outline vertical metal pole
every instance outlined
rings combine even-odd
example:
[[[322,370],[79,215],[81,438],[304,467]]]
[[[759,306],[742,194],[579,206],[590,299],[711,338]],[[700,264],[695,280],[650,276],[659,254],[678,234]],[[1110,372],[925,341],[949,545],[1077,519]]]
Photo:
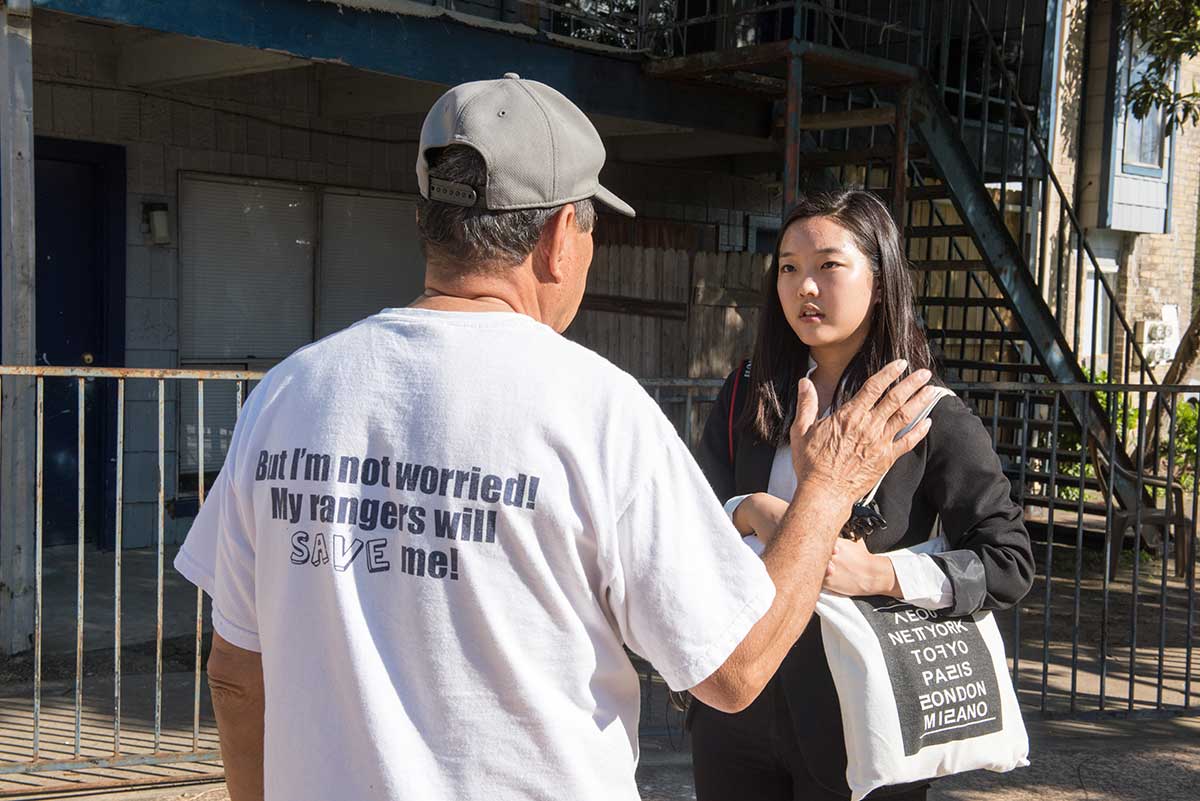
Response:
[[[985,42],[982,67],[983,71],[980,89],[981,108],[979,154],[979,167],[980,175],[986,179],[988,173],[987,164],[990,112],[990,106],[992,102],[991,89],[991,67],[993,59],[993,42],[990,30],[988,26],[990,19],[990,0],[987,5],[988,14],[981,22],[981,34]]]
[[[1134,529],[1133,554],[1134,560],[1131,593],[1130,645],[1127,707],[1130,711],[1134,708],[1136,683],[1138,624],[1138,609],[1140,582],[1140,542],[1142,534],[1142,513],[1145,469],[1144,471],[1145,407],[1146,395],[1142,391],[1138,396],[1137,461],[1136,493],[1134,500]],[[1123,393],[1127,399],[1130,393]]]
[[[157,382],[157,394],[158,414],[157,418],[158,448],[157,530],[156,595],[156,657],[154,751],[160,751],[162,715],[163,649],[163,622],[164,570],[165,460],[165,419],[164,380],[160,378]]]
[[[966,97],[967,71],[969,56],[969,47],[972,18],[970,4],[964,9],[959,72],[958,118],[957,120],[959,137],[962,141],[965,128],[966,108]]]
[[[898,93],[896,111],[895,132],[895,148],[893,182],[893,196],[892,200],[893,214],[901,235],[901,248],[903,249],[908,156],[908,142],[910,110],[911,87],[906,85]]]
[[[1168,435],[1168,459],[1164,505],[1167,522],[1163,529],[1161,574],[1160,583],[1160,624],[1156,686],[1156,708],[1161,709],[1163,705],[1163,692],[1164,662],[1167,632],[1167,606],[1168,602],[1167,567],[1168,533],[1173,532],[1178,535],[1177,528],[1169,522],[1175,513],[1172,486],[1175,471],[1176,449],[1176,405],[1177,395],[1172,391],[1166,395],[1169,400]],[[1162,391],[1153,407],[1158,410],[1162,401]]]
[[[201,661],[203,618],[203,591],[197,586],[196,593],[195,650],[193,714],[193,751],[199,751],[199,733],[201,682]],[[198,481],[198,508],[203,506],[205,495],[205,470],[204,383],[203,379],[197,379],[198,422],[197,437]]]
[[[122,636],[121,632],[123,517],[124,423],[125,401],[125,380],[119,377],[117,386],[116,463],[115,513],[114,592],[114,716],[113,749],[114,755],[120,754],[121,716],[121,656]]]
[[[1054,517],[1057,500],[1057,486],[1056,482],[1058,465],[1057,458],[1059,439],[1060,393],[1054,391],[1051,427],[1048,503],[1047,541],[1045,555],[1044,579],[1045,583],[1043,619],[1043,659],[1041,689],[1041,710],[1044,714],[1046,709],[1048,678],[1048,669],[1050,656],[1049,649],[1051,634],[1051,618],[1053,571]]]
[[[1101,638],[1099,690],[1099,710],[1105,710],[1107,701],[1106,696],[1109,644],[1109,601],[1111,577],[1114,568],[1110,560],[1115,556],[1119,563],[1119,548],[1115,555],[1110,542],[1111,537],[1123,538],[1123,530],[1113,532],[1114,505],[1116,501],[1115,485],[1116,477],[1116,435],[1112,432],[1108,438],[1108,451],[1107,456],[1108,470],[1106,506],[1106,516],[1104,558],[1104,569],[1102,579]],[[1117,394],[1106,390],[1109,419],[1109,432],[1117,431]],[[1096,468],[1098,475],[1101,468],[1097,463]],[[1102,447],[1104,443],[1098,443],[1098,447]]]
[[[77,506],[77,579],[76,644],[75,707],[75,757],[79,756],[81,752],[82,688],[84,645],[84,624],[85,540],[86,526],[85,503],[86,493],[85,470],[85,379],[81,377],[77,379],[77,479],[78,483]]]
[[[788,61],[787,95],[785,127],[784,214],[792,208],[798,200],[799,185],[800,123],[801,116],[803,67],[801,57],[789,52]],[[797,16],[803,15],[799,7],[796,12]]]
[[[35,264],[32,47],[31,0],[9,0],[0,7],[0,249],[0,344],[0,363],[11,365],[35,364]],[[33,382],[26,378],[10,377],[0,388],[0,403],[4,408],[0,438],[5,444],[0,468],[0,566],[0,656],[28,650],[35,626],[34,558],[30,546],[34,525],[34,460],[38,457],[29,424],[35,415]]]
[[[1194,486],[1191,522],[1189,537],[1187,576],[1187,609],[1185,634],[1184,708],[1191,708],[1191,682],[1195,613],[1196,541],[1200,510],[1200,492]],[[1196,447],[1193,456],[1193,476],[1200,476],[1200,447]]]
[[[34,619],[34,725],[32,755],[35,760],[40,757],[40,730],[42,654],[43,606],[43,506],[44,470],[44,379],[39,375],[36,380],[36,418],[35,497],[35,596]]]
[[[1029,423],[1031,393],[1029,389],[1022,390],[1020,407],[1022,419],[1022,426],[1019,477],[1019,506],[1024,510],[1026,495],[1026,475],[1028,463]],[[1013,606],[1013,658],[1012,675],[1014,687],[1019,687],[1019,675],[1021,640],[1021,608],[1019,603]],[[1050,537],[1054,536],[1051,530]]]
[[[1076,708],[1078,688],[1079,631],[1081,619],[1081,590],[1083,555],[1083,522],[1088,466],[1088,448],[1090,405],[1090,392],[1083,392],[1080,404],[1083,410],[1083,417],[1080,427],[1080,462],[1076,522],[1074,588],[1072,619],[1072,647],[1070,689],[1070,712],[1074,713]],[[1099,476],[1099,466],[1092,466]]]

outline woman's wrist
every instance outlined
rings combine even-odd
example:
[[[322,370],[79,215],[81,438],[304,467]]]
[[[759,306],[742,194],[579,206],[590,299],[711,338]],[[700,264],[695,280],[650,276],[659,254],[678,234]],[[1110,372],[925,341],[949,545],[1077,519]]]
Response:
[[[875,594],[901,599],[903,595],[892,561],[886,556],[876,554],[874,558],[875,568]]]

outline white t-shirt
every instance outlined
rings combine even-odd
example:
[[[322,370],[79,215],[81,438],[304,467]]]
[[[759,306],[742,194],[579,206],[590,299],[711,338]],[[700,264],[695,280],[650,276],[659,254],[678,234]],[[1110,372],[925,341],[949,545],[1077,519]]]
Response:
[[[674,689],[693,687],[720,666],[773,601],[775,589],[761,562],[744,546],[672,425],[632,377],[530,318],[512,313],[464,313],[392,308],[297,352],[270,372],[246,402],[222,470],[174,565],[213,597],[215,630],[236,646],[262,652],[266,695],[266,798],[278,801],[385,799],[634,799],[640,683],[622,645],[646,657]]]

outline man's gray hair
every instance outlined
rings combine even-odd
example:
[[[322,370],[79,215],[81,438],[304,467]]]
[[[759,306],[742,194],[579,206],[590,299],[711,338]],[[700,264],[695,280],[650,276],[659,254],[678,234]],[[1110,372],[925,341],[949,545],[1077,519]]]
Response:
[[[474,207],[468,208],[421,198],[418,202],[418,225],[428,261],[439,267],[454,267],[464,271],[500,270],[520,264],[534,251],[545,225],[562,207],[508,211],[492,211]],[[487,182],[487,166],[481,155],[470,146],[454,145],[428,153],[430,176],[483,189]],[[580,232],[591,232],[597,215],[591,198],[575,202],[575,225]]]

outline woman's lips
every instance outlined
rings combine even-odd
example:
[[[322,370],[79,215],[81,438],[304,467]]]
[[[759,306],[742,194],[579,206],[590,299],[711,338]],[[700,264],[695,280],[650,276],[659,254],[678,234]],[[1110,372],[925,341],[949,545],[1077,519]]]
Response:
[[[813,324],[821,322],[824,318],[824,314],[809,314],[807,315],[801,315],[799,319],[801,323],[806,323]]]

